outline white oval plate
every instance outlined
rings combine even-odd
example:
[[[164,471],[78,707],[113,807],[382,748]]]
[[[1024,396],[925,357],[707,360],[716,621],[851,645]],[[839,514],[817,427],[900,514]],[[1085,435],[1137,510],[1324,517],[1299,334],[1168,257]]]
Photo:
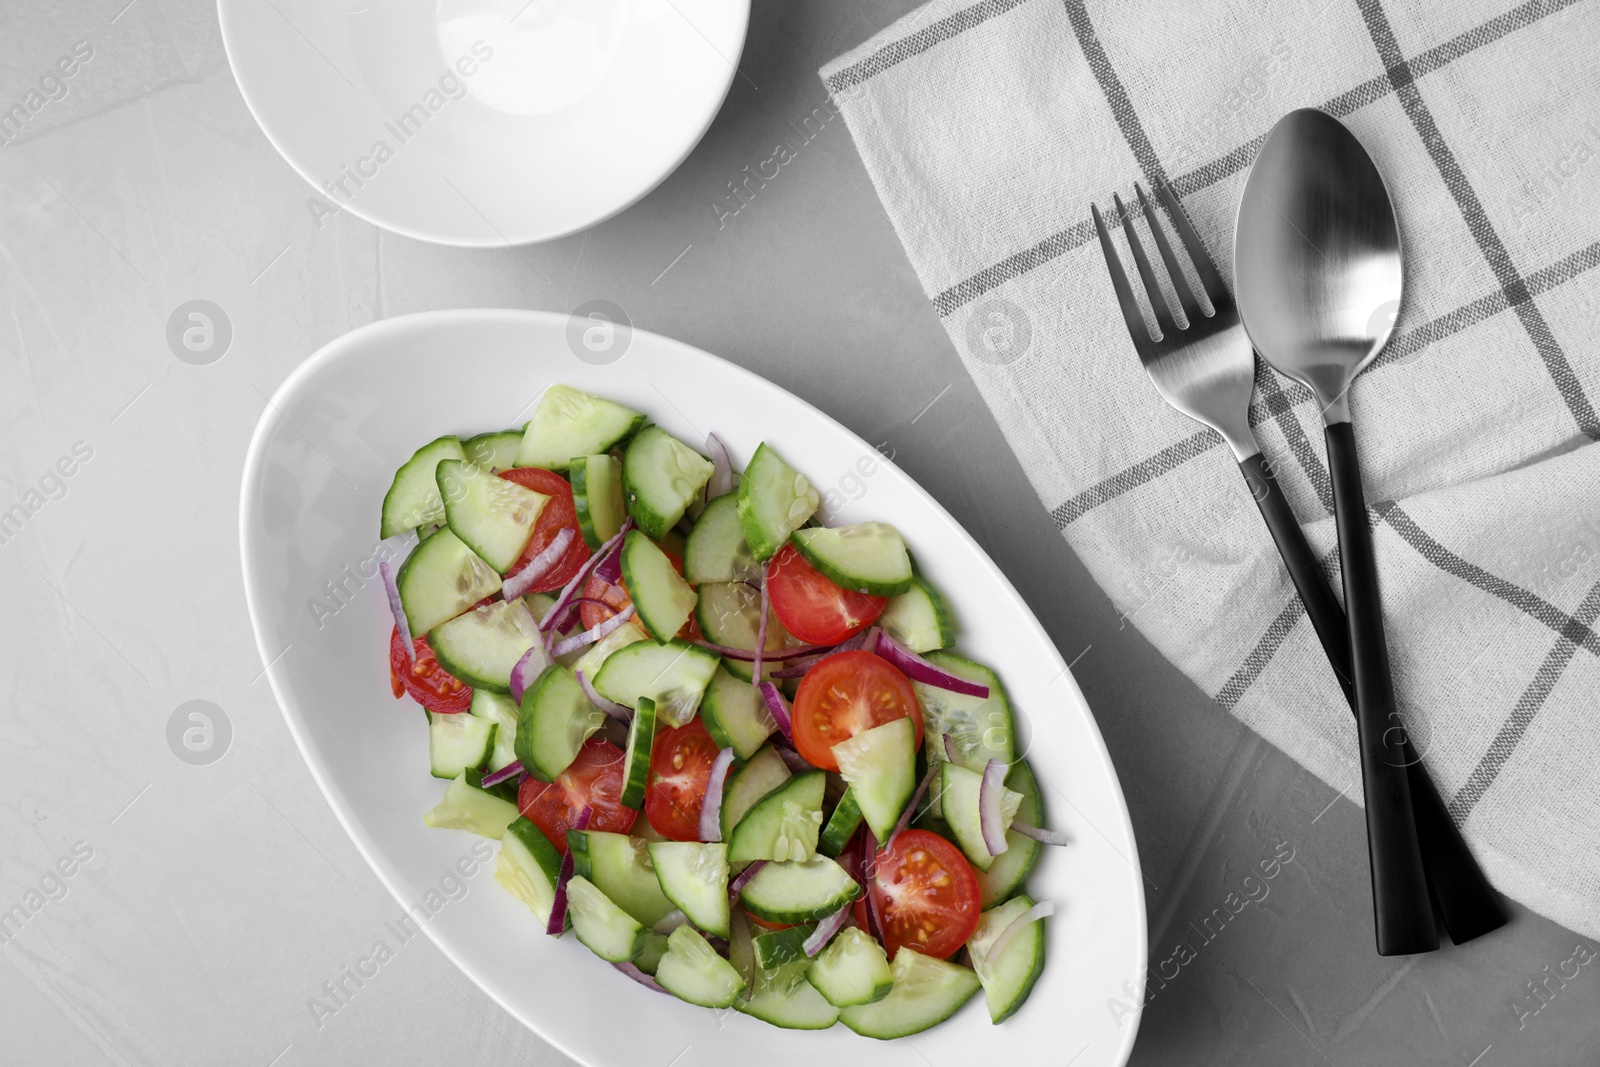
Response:
[[[327,204],[406,236],[449,245],[496,247],[553,239],[599,222],[640,199],[681,163],[710,125],[735,75],[747,28],[750,0],[217,0],[228,60],[248,107],[272,144]],[[329,210],[307,206],[319,226]]]
[[[1136,1005],[1123,983],[1139,984],[1146,955],[1145,916],[1137,854],[1123,797],[1097,727],[1067,667],[1016,591],[966,532],[925,492],[854,434],[803,401],[738,366],[667,338],[634,330],[621,358],[605,366],[578,360],[566,315],[520,311],[447,311],[385,320],[354,330],[311,357],[284,382],[254,431],[241,496],[241,548],[250,615],[271,685],[310,770],[356,845],[401,905],[444,904],[421,924],[449,958],[519,1020],[574,1059],[590,1065],[665,1065],[690,1045],[694,1064],[814,1067],[867,1056],[884,1067],[955,1067],[1073,1061],[1075,1067],[1123,1064],[1133,1042],[1138,1016],[1114,1019],[1108,1001]],[[887,520],[903,531],[924,572],[949,598],[959,626],[958,650],[997,669],[1018,712],[1051,826],[1072,836],[1071,846],[1046,849],[1028,884],[1034,898],[1053,900],[1046,965],[1029,1002],[1001,1027],[990,1024],[980,993],[952,1019],[919,1036],[886,1044],[856,1036],[841,1025],[822,1033],[788,1032],[744,1016],[695,1008],[636,985],[570,938],[544,936],[523,904],[494,883],[490,865],[476,866],[465,898],[444,903],[437,887],[481,838],[422,824],[444,785],[427,774],[427,731],[414,703],[390,695],[387,658],[391,621],[374,562],[380,504],[394,469],[425,441],[521,425],[540,391],[557,381],[630,404],[688,442],[701,442],[714,429],[741,466],[765,439],[805,473],[822,492],[850,501],[832,514],[834,521]]]

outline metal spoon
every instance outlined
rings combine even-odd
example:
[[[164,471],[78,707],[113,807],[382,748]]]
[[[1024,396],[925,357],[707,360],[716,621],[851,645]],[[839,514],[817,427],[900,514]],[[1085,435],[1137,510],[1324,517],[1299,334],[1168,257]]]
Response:
[[[1270,133],[1250,171],[1240,205],[1235,234],[1236,300],[1247,332],[1257,351],[1276,369],[1310,387],[1323,411],[1358,709],[1357,718],[1378,951],[1383,956],[1435,950],[1438,944],[1416,833],[1404,751],[1405,733],[1396,705],[1384,632],[1373,542],[1369,530],[1348,400],[1349,385],[1387,342],[1402,295],[1402,258],[1394,209],[1381,175],[1362,145],[1341,122],[1318,109],[1300,109],[1287,114]]]

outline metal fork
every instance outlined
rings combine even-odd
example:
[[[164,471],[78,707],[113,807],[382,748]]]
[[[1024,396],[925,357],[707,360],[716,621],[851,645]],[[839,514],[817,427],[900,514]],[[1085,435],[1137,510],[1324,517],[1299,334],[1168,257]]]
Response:
[[[1135,192],[1187,324],[1178,326],[1121,196],[1112,197],[1161,336],[1152,337],[1099,209],[1091,203],[1091,211],[1116,296],[1138,356],[1161,396],[1174,408],[1217,431],[1231,448],[1353,713],[1356,705],[1345,615],[1251,430],[1247,416],[1254,383],[1255,357],[1232,296],[1170,188],[1162,184],[1156,191],[1171,217],[1212,310],[1208,314],[1198,302],[1177,259],[1156,211],[1137,182]],[[1408,738],[1405,755],[1423,861],[1431,891],[1451,940],[1459,944],[1504,925],[1510,917],[1472,856]]]

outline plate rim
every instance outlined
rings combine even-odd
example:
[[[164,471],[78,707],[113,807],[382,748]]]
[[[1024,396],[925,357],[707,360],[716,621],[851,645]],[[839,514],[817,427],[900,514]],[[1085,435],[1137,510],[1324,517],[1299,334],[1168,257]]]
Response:
[[[737,0],[736,15],[740,16],[736,57],[728,62],[727,76],[692,137],[688,138],[675,158],[625,201],[576,224],[543,232],[501,235],[489,239],[434,232],[401,221],[381,218],[366,205],[353,200],[333,205],[378,228],[405,237],[445,247],[476,249],[503,249],[550,242],[590,229],[622,213],[656,190],[667,178],[677,171],[698,146],[722,110],[739,70],[738,61],[747,43],[752,0]],[[230,28],[230,10],[244,0],[216,0],[220,33],[231,76],[255,125],[283,161],[320,196],[325,192],[304,164],[285,147],[284,131],[270,128],[257,105],[257,97],[240,73],[235,57],[236,30]]]
[[[275,701],[301,757],[344,832],[380,883],[403,908],[407,899],[370,852],[342,790],[336,787],[318,752],[299,727],[299,713],[291,713],[279,680],[282,658],[263,644],[263,628],[258,621],[252,526],[271,425],[287,399],[305,387],[325,365],[338,361],[346,351],[381,342],[388,336],[488,323],[536,323],[564,329],[570,315],[540,310],[497,308],[454,308],[416,312],[375,320],[336,336],[295,367],[276,388],[253,428],[241,476],[239,510],[241,574],[254,642]],[[1142,974],[1149,954],[1149,934],[1142,868],[1126,796],[1093,711],[1051,637],[1011,581],[973,536],[913,477],[896,467],[916,497],[973,549],[983,565],[1011,597],[1036,635],[1054,656],[1086,718],[1097,762],[1110,777],[1122,832],[1130,848],[1125,858],[1133,869],[1132,889],[1139,921],[1135,923],[1134,974]],[[734,362],[673,337],[634,327],[632,332],[657,343],[686,349],[720,364],[729,373],[778,389],[868,451],[873,447],[839,421],[803,397]],[[580,1065],[593,1062],[530,1021],[522,1012],[478,980],[472,967],[442,940],[432,924],[419,924],[437,949],[500,1008],[543,1041]],[[1121,1036],[1113,1062],[1121,1066],[1129,1060],[1143,1020],[1143,1009],[1135,1011],[1131,1027],[1117,1029]]]

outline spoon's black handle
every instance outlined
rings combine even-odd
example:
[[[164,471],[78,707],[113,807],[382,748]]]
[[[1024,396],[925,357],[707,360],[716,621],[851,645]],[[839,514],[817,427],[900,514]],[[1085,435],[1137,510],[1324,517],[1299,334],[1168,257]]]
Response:
[[[1357,722],[1374,902],[1377,949],[1380,955],[1400,955],[1433,950],[1439,947],[1422,863],[1406,766],[1403,726],[1396,707],[1385,638],[1373,537],[1369,528],[1352,424],[1345,422],[1326,427],[1326,443],[1334,500],[1357,709]]]
[[[1504,925],[1510,919],[1503,903],[1476,862],[1408,737],[1404,752],[1422,858],[1427,880],[1450,938],[1458,945]],[[1357,709],[1345,613],[1323,575],[1316,555],[1260,452],[1240,462],[1241,469],[1352,712]]]

